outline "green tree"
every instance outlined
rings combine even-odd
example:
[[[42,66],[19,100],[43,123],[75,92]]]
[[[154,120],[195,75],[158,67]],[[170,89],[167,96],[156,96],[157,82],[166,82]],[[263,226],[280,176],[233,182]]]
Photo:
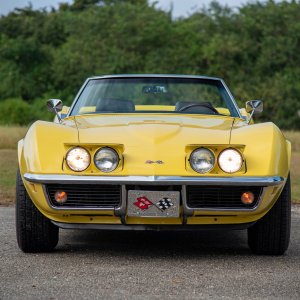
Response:
[[[300,62],[300,1],[274,1],[250,2],[237,9],[232,9],[215,1],[187,16],[176,19],[172,18],[172,11],[163,11],[155,3],[151,4],[144,0],[74,0],[72,4],[61,3],[58,10],[34,10],[31,5],[0,17],[0,105],[5,99],[20,98],[27,102],[41,103],[41,99],[51,96],[61,98],[69,104],[85,78],[93,75],[127,73],[174,73],[208,75],[224,78],[235,94],[241,107],[247,99],[264,99],[265,111],[260,120],[272,120],[283,128],[300,129],[300,124],[297,112],[300,108],[299,94]]]

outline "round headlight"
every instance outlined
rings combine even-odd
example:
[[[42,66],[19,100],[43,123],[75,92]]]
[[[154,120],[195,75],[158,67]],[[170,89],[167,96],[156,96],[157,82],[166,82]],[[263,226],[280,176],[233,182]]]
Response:
[[[243,159],[242,156],[239,151],[238,151],[234,149],[225,149],[227,150],[223,150],[220,154],[218,160],[219,165],[222,170],[227,173],[233,173],[239,171],[241,168],[243,163]]]
[[[215,157],[213,153],[209,149],[205,148],[198,148],[191,153],[190,158],[190,164],[191,166],[196,172],[201,173],[206,173],[210,171],[214,166],[215,162]]]
[[[111,172],[116,169],[119,163],[119,157],[116,151],[110,148],[106,147],[107,148],[102,148],[96,152],[95,156],[94,157],[94,162],[96,166],[100,171],[105,172]]]
[[[81,147],[76,147],[74,148],[73,148],[67,153],[66,158],[66,162],[69,168],[74,171],[79,172],[83,171],[88,168],[88,167],[90,164],[90,155],[88,151]]]

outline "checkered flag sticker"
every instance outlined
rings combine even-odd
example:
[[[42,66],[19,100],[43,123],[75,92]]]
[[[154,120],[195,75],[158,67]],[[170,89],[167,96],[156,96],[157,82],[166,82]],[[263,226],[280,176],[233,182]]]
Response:
[[[171,199],[166,197],[165,197],[161,199],[156,203],[156,205],[160,210],[164,211],[172,206],[174,206],[174,204],[173,204]]]

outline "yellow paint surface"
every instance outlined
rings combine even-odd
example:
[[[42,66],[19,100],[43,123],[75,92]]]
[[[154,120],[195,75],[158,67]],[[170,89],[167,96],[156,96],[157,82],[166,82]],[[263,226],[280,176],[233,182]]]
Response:
[[[224,177],[239,176],[280,176],[284,178],[288,177],[291,147],[277,127],[271,123],[254,124],[248,125],[241,119],[224,116],[190,115],[170,113],[137,113],[133,114],[107,114],[103,115],[93,114],[66,118],[61,124],[39,121],[33,124],[29,130],[24,140],[19,142],[18,154],[21,174],[29,173],[42,174],[60,174],[106,176],[126,176],[130,175],[141,176],[159,175],[172,176]],[[225,173],[217,166],[209,174],[198,174],[189,165],[188,158],[192,150],[198,147],[209,147],[217,155],[223,149],[230,147],[238,148],[242,152],[245,161],[242,169],[234,175]],[[58,211],[51,208],[47,202],[41,185],[37,184],[33,186],[25,181],[26,188],[33,201],[40,211],[50,219],[61,222],[78,223],[99,223],[120,224],[120,219],[114,215],[113,211],[103,213],[96,211]],[[82,146],[90,152],[92,157],[99,148],[106,146],[114,148],[120,156],[120,165],[116,170],[110,173],[101,173],[92,162],[86,171],[78,173],[71,171],[65,163],[65,155],[72,146]],[[258,209],[252,212],[238,212],[234,215],[224,212],[196,211],[193,217],[188,218],[188,224],[231,224],[252,222],[262,217],[272,206],[281,192],[283,185],[274,192],[272,188],[268,188]],[[177,219],[154,219],[128,218],[128,224],[182,224],[182,216]],[[164,164],[144,164],[148,160],[162,160]],[[92,213],[95,217],[86,217]]]

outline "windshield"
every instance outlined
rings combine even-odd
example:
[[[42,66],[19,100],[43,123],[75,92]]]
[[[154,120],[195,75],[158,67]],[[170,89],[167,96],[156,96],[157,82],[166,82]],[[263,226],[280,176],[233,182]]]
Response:
[[[92,79],[88,81],[75,104],[70,115],[87,114],[100,114],[111,113],[115,114],[130,113],[172,113],[222,115],[227,115],[237,117],[238,114],[233,102],[221,81],[212,79],[165,77],[127,77],[123,78],[106,78]]]

